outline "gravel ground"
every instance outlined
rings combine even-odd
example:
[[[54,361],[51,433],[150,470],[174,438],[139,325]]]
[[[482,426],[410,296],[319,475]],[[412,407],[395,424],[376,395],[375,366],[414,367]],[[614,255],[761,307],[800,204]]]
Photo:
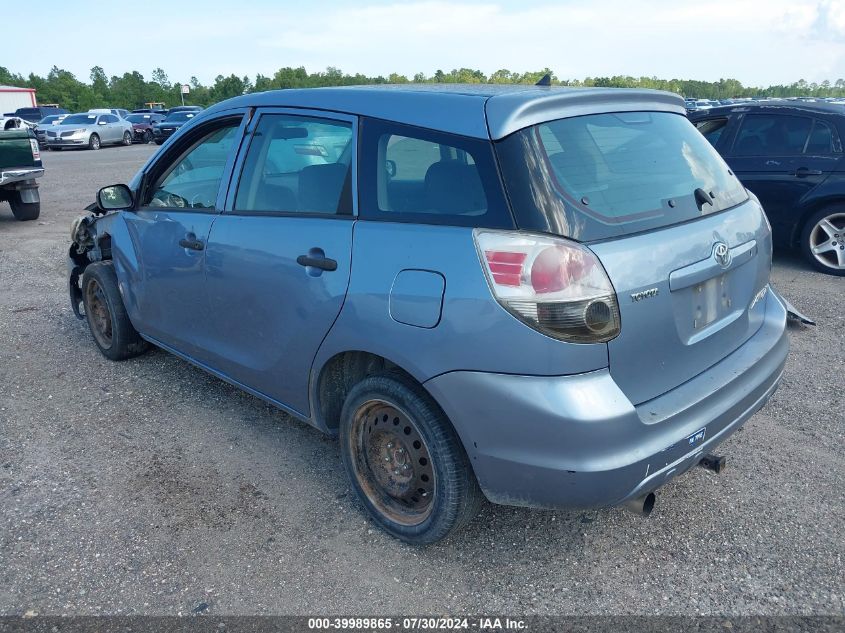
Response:
[[[792,351],[782,385],[770,403],[724,446],[729,469],[718,476],[698,468],[661,489],[655,512],[646,520],[618,510],[581,512],[539,511],[488,506],[469,528],[437,546],[417,550],[391,539],[369,524],[345,482],[335,441],[160,350],[124,363],[110,363],[97,352],[84,323],[74,319],[67,296],[65,274],[68,225],[101,186],[127,180],[155,147],[134,145],[91,152],[45,153],[41,220],[16,223],[5,204],[0,211],[0,580],[0,614],[176,614],[204,608],[215,614],[422,614],[487,613],[540,614],[844,614],[845,475],[845,350],[842,303],[845,279],[822,276],[792,256],[777,255],[773,276],[779,289],[818,323],[818,327],[791,329]]]

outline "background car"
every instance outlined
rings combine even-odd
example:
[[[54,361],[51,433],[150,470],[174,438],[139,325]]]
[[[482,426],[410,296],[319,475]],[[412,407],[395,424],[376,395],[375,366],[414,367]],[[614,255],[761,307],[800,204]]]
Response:
[[[167,111],[169,115],[169,113],[185,111],[194,112],[199,112],[205,109],[201,106],[195,105],[184,105],[182,106],[175,106],[171,108]]]
[[[125,119],[132,124],[133,130],[133,138],[134,142],[149,143],[153,141],[153,125],[161,121],[166,117],[162,114],[157,114],[152,112],[144,113],[138,113],[132,112]]]
[[[97,108],[93,109],[89,109],[88,113],[93,113],[104,114],[106,113],[113,114],[121,118],[125,118],[129,114],[128,110],[120,108]]]
[[[795,101],[769,101],[716,108],[690,114],[690,119],[724,158],[746,187],[759,198],[771,224],[775,243],[781,247],[798,248],[810,264],[822,272],[845,276],[845,165],[842,142],[845,132],[845,108],[837,104]]]
[[[68,110],[61,108],[37,106],[38,107],[32,107],[18,108],[13,115],[20,118],[33,123],[36,123],[44,118],[45,116],[57,114],[69,114]]]
[[[48,128],[45,135],[48,147],[52,150],[60,150],[66,147],[85,147],[96,150],[103,145],[112,144],[132,145],[133,131],[132,124],[114,114],[81,113],[71,115],[62,120],[58,125],[53,125]]]
[[[59,122],[68,116],[67,114],[54,114],[45,117],[38,122],[35,132],[39,145],[39,146],[46,146],[46,128]]]
[[[198,113],[195,111],[177,110],[169,113],[165,119],[153,125],[153,135],[155,143],[160,145],[175,132],[194,117]]]

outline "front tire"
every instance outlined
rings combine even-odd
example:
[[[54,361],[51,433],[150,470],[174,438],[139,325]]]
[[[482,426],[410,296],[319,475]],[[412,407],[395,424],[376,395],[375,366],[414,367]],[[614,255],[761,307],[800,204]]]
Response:
[[[14,217],[20,221],[29,221],[37,219],[40,214],[40,202],[28,203],[22,201],[21,191],[14,191],[9,199],[9,203]]]
[[[123,136],[123,140],[122,142],[124,146],[128,146],[132,145],[132,133],[125,131]]]
[[[106,261],[92,263],[85,269],[82,279],[82,295],[86,318],[95,343],[103,355],[114,361],[124,360],[139,355],[148,349],[148,344],[140,336],[132,325],[124,306],[118,287],[118,283],[112,262]]]
[[[801,251],[809,263],[821,272],[837,276],[845,276],[845,205],[835,205],[823,209],[811,216],[804,225],[801,236]]]
[[[414,381],[397,373],[385,373],[367,377],[350,390],[343,407],[340,425],[340,442],[342,459],[353,489],[376,524],[394,537],[414,545],[427,545],[442,539],[471,520],[479,510],[483,497],[462,444],[448,419],[433,399]]]
[[[93,134],[89,137],[89,141],[88,145],[89,149],[94,150],[99,150],[101,146],[100,139],[97,134]]]
[[[144,144],[148,144],[152,142],[153,138],[152,132],[149,129],[144,132],[143,138],[143,142]]]

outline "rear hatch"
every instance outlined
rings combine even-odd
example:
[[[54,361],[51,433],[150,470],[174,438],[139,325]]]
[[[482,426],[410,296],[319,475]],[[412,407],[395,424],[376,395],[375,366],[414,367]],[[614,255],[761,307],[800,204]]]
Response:
[[[504,179],[520,229],[558,234],[587,244],[599,258],[616,291],[621,320],[621,333],[608,343],[610,371],[617,384],[634,404],[645,402],[672,389],[709,368],[745,342],[761,325],[764,302],[758,300],[768,281],[771,257],[771,232],[758,204],[746,191],[712,147],[681,114],[647,111],[590,115],[554,120],[525,129],[496,143]]]

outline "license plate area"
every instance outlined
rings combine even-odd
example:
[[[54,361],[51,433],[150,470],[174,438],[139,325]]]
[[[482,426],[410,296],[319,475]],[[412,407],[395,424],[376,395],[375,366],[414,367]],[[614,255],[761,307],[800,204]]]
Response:
[[[692,345],[727,327],[743,315],[753,295],[753,277],[749,273],[753,272],[750,267],[743,267],[700,282],[678,291],[672,293],[673,306],[675,322],[680,340],[686,345]]]
[[[692,329],[699,331],[730,313],[733,301],[731,295],[730,282],[726,273],[718,277],[707,280],[691,288]]]

